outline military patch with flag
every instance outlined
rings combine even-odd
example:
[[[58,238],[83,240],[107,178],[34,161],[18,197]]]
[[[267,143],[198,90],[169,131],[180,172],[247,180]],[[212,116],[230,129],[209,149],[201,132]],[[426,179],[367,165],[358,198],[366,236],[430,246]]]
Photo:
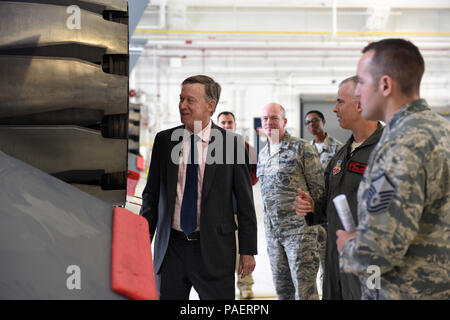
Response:
[[[333,169],[333,175],[335,175],[339,173],[340,171],[341,173],[341,170],[342,160],[338,160],[334,168]]]
[[[378,213],[388,208],[393,197],[395,189],[394,185],[385,174],[383,174],[372,181],[371,188],[370,186],[367,202],[367,210],[371,213]]]

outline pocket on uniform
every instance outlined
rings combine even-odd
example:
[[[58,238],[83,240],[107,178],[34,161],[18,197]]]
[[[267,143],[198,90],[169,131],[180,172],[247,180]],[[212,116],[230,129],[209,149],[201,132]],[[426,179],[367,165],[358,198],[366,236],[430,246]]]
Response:
[[[296,163],[295,161],[291,161],[287,163],[280,163],[279,173],[284,174],[289,174],[293,173],[296,169]]]

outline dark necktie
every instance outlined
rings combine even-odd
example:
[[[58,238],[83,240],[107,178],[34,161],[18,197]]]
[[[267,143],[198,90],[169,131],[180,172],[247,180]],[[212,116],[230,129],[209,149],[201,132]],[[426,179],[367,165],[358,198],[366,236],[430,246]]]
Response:
[[[190,138],[191,148],[189,156],[189,160],[187,164],[186,171],[186,178],[184,191],[180,215],[180,222],[181,228],[187,237],[196,229],[197,223],[197,209],[198,187],[198,160],[196,144],[199,138],[196,135],[192,134]]]

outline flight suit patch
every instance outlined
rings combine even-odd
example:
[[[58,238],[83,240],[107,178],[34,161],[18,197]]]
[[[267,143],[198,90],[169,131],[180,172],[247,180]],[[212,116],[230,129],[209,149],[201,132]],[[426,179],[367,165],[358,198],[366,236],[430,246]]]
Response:
[[[338,160],[334,168],[333,169],[333,175],[335,175],[339,173],[340,171],[341,173],[341,170],[342,160]]]
[[[357,162],[355,161],[351,161],[348,167],[348,171],[351,172],[357,173],[362,175],[362,173],[363,175],[367,166],[366,164]]]

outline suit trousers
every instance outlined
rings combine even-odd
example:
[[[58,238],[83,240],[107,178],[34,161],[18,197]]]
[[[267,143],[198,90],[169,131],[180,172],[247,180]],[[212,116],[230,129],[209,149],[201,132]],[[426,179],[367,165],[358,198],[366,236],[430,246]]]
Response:
[[[156,276],[159,283],[160,295],[160,300],[188,300],[192,286],[196,290],[201,300],[235,300],[235,289],[234,284],[235,278],[233,273],[226,277],[219,277],[215,276],[206,270],[201,253],[200,239],[190,240],[183,238],[182,233],[178,231],[172,230],[167,250],[159,272]]]

